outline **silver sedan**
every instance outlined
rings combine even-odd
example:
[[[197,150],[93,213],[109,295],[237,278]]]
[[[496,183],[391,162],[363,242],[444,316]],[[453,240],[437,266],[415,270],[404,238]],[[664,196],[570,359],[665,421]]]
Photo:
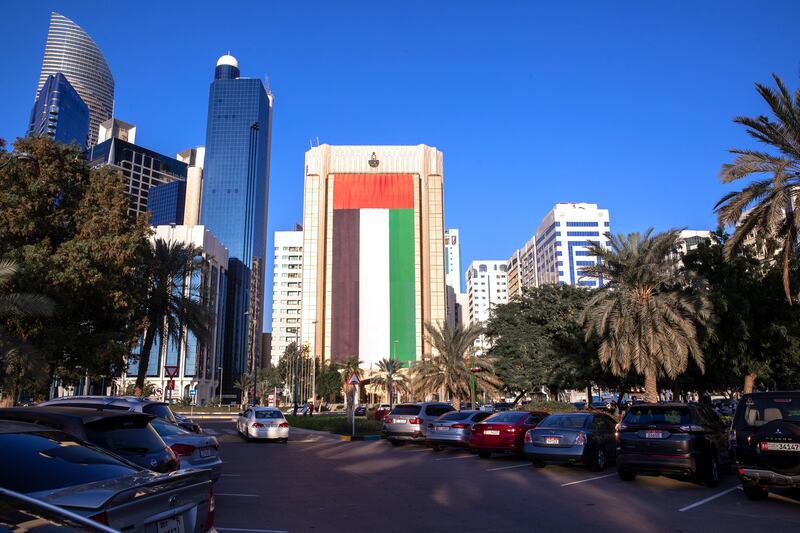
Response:
[[[472,410],[464,410],[450,412],[442,415],[432,422],[428,424],[426,436],[426,444],[432,447],[435,451],[439,451],[445,446],[468,447],[470,439],[472,426],[476,423],[481,421],[492,415],[491,412]]]
[[[193,468],[205,468],[211,470],[211,479],[215,482],[220,479],[222,467],[222,462],[219,456],[219,443],[215,437],[203,434],[192,433],[163,419],[157,418],[151,421],[151,425],[176,455],[179,460],[180,469]]]
[[[237,422],[237,430],[246,440],[255,439],[261,439],[278,440],[285,443],[289,437],[289,425],[280,409],[269,407],[251,407],[240,413]]]

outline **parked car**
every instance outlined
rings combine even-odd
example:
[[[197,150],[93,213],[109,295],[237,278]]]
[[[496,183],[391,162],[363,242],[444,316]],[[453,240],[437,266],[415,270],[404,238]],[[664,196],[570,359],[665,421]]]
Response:
[[[0,420],[0,487],[14,491],[96,521],[116,530],[133,533],[178,531],[188,533],[204,533],[214,529],[214,505],[213,486],[207,470],[188,470],[163,474],[144,469],[99,447],[83,441],[68,433],[25,422]],[[148,415],[126,414],[125,416],[143,417]]]
[[[729,441],[732,456],[735,460],[744,492],[749,499],[756,500],[766,499],[770,488],[800,488],[800,390],[790,392],[770,392],[746,394],[741,398],[732,423]]]
[[[627,412],[617,429],[617,464],[620,478],[626,481],[633,481],[637,474],[668,475],[691,478],[708,486],[718,485],[720,474],[720,465],[729,461],[727,428],[717,414],[706,405],[680,403],[634,404]]]
[[[543,412],[513,411],[506,411],[491,415],[483,421],[473,425],[468,447],[482,458],[488,458],[493,453],[510,453],[523,457],[523,445],[526,432],[536,427],[549,413]]]
[[[427,431],[427,424],[444,414],[455,410],[450,404],[439,402],[433,403],[406,403],[397,405],[384,419],[383,433],[388,441],[395,446],[399,446],[409,442],[424,443]]]
[[[102,408],[108,410],[112,409],[150,414],[178,425],[189,431],[197,433],[202,431],[200,426],[184,416],[174,414],[168,403],[130,396],[63,396],[42,403],[38,406],[61,406]]]
[[[56,531],[63,533],[117,533],[116,531],[102,524],[63,509],[6,489],[0,488],[0,531],[6,532],[49,533]]]
[[[359,404],[361,405],[356,406],[354,410],[354,416],[366,416],[367,407],[363,404]]]
[[[737,405],[737,401],[730,399],[724,399],[720,400],[716,400],[712,402],[712,406],[716,413],[721,416],[725,416],[730,417],[735,413]]]
[[[508,411],[512,408],[512,403],[508,402],[497,402],[493,404],[493,409],[495,412]]]
[[[113,410],[109,411],[84,407],[44,406],[21,408],[10,408],[0,409],[0,419],[30,422],[59,429],[80,439],[110,451],[142,467],[158,472],[170,472],[179,469],[179,459],[159,435],[150,423],[155,417],[149,414]]]
[[[211,479],[215,482],[219,480],[222,469],[222,461],[219,455],[219,443],[215,436],[195,434],[159,418],[151,419],[151,425],[179,459],[180,469],[195,468],[205,468],[211,470]]]
[[[391,410],[390,404],[381,404],[377,406],[374,412],[374,419],[379,421],[383,420],[386,416]]]
[[[523,447],[525,458],[531,460],[536,467],[544,467],[547,462],[554,462],[584,465],[596,471],[601,471],[616,458],[615,430],[616,420],[602,413],[582,412],[552,414],[540,422],[537,426],[526,433]]]
[[[469,410],[447,412],[426,425],[427,426],[425,443],[436,451],[440,451],[444,446],[468,447],[470,439],[472,427],[474,424],[482,421],[491,416],[490,412]]]
[[[237,431],[248,441],[252,439],[256,439],[277,440],[284,443],[288,441],[289,435],[289,425],[283,414],[279,409],[271,407],[249,407],[244,412],[240,413],[237,422]]]

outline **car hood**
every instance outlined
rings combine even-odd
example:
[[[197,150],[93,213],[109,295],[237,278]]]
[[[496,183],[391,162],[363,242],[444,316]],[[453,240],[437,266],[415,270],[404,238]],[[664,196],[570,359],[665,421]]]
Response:
[[[31,493],[27,495],[57,506],[84,509],[99,509],[104,507],[113,499],[115,504],[160,492],[166,490],[200,482],[210,479],[210,471],[202,469],[188,469],[165,474],[161,474],[147,470],[143,470],[132,475],[54,490]]]

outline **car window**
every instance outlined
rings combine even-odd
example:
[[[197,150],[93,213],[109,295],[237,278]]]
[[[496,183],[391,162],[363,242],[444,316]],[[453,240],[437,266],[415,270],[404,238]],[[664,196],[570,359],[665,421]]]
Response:
[[[165,444],[146,417],[137,417],[124,417],[105,419],[87,425],[87,435],[90,442],[119,454],[124,457],[130,457],[141,456],[165,449]]]
[[[449,412],[454,411],[453,407],[445,405],[430,405],[425,407],[425,414],[428,416],[437,416],[437,417]]]
[[[57,402],[53,402],[47,406],[62,407],[96,408],[102,408],[103,410],[130,411],[130,408],[125,406],[110,404],[103,402],[78,402],[61,401]]]
[[[35,433],[20,433],[0,434],[0,486],[22,493],[30,493],[49,490],[120,477],[136,473],[140,469],[94,447],[85,445],[69,435],[59,432],[42,431]]]
[[[525,422],[525,424],[530,425],[535,425],[539,424],[544,417],[542,415],[536,414],[530,414]]]
[[[421,408],[420,406],[406,404],[408,405],[399,405],[394,408],[391,412],[392,415],[416,415],[420,414]]]
[[[632,406],[624,418],[624,422],[628,424],[639,425],[689,425],[693,422],[689,407],[661,406]]]
[[[592,422],[592,429],[595,431],[605,432],[609,432],[614,430],[614,426],[609,419],[603,416],[594,416]]]
[[[169,421],[174,423],[175,419],[174,415],[168,405],[155,403],[156,404],[148,404],[144,406],[142,410],[144,413],[151,414],[158,417]]]
[[[486,412],[482,412],[475,414],[472,419],[474,423],[480,422],[491,416],[492,413]]]
[[[556,414],[546,417],[537,427],[546,428],[580,429],[584,427],[586,420],[590,415],[582,414]]]
[[[440,418],[441,421],[459,421],[467,419],[472,413],[461,411],[455,411],[453,412],[449,412]]]
[[[783,420],[800,423],[800,397],[750,397],[745,400],[744,409],[739,411],[737,423],[752,427],[758,427],[775,420]]]
[[[274,411],[270,410],[268,411],[264,411],[258,410],[260,411],[255,411],[255,419],[283,419],[283,414],[279,411]]]
[[[493,415],[487,418],[484,422],[491,423],[503,423],[514,424],[518,422],[521,418],[527,416],[527,413],[502,412]]]
[[[168,436],[183,434],[189,434],[191,433],[185,430],[180,427],[170,423],[165,420],[158,418],[154,418],[156,419],[151,420],[151,425],[161,437]]]

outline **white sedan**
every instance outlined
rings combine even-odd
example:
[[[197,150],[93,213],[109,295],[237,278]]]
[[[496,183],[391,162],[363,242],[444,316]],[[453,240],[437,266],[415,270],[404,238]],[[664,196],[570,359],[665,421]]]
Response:
[[[237,430],[246,440],[255,439],[263,439],[278,440],[285,443],[289,437],[289,425],[281,411],[276,408],[270,407],[251,407],[240,413],[237,422]]]

